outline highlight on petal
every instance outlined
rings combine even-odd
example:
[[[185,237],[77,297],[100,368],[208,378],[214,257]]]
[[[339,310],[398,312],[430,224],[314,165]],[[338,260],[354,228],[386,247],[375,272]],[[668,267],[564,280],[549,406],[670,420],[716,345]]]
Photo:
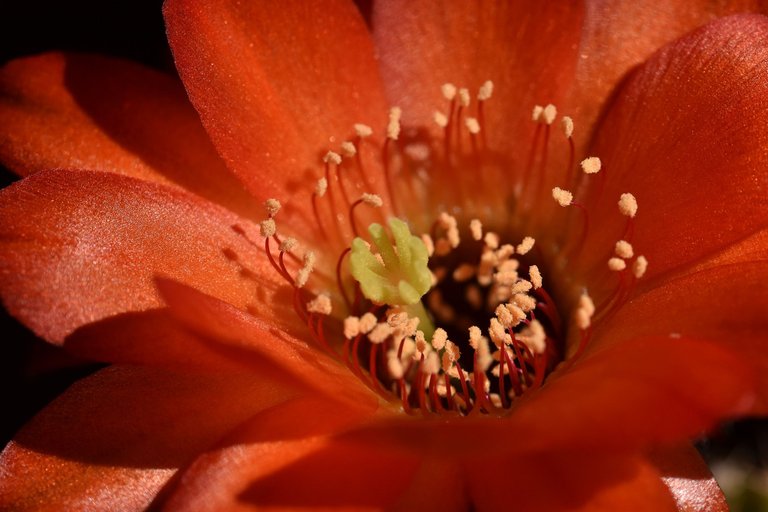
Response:
[[[719,20],[664,48],[628,79],[598,128],[591,152],[600,156],[608,173],[603,190],[587,196],[582,201],[591,206],[590,214],[593,218],[616,217],[614,201],[593,201],[598,193],[604,198],[619,198],[622,193],[631,192],[637,199],[639,210],[635,219],[633,245],[641,248],[650,265],[645,279],[649,280],[674,269],[681,270],[712,252],[720,250],[763,227],[768,216],[768,204],[764,199],[768,190],[768,156],[764,150],[768,142],[768,131],[761,129],[768,121],[768,49],[764,43],[768,35],[768,18],[755,15],[740,15]],[[614,242],[620,231],[592,229],[582,252],[584,267],[604,265],[596,249]]]
[[[161,186],[109,173],[48,171],[35,174],[3,190],[0,194],[0,291],[7,309],[39,335],[58,344],[71,332],[82,325],[121,313],[155,308],[161,305],[152,279],[159,273],[180,280],[291,330],[293,314],[287,301],[273,299],[280,291],[276,275],[260,252],[246,237],[257,239],[256,229],[229,212],[192,195]],[[237,234],[234,227],[247,234]]]
[[[223,164],[209,140],[181,85],[171,77],[128,61],[91,55],[51,53],[15,60],[0,69],[0,161],[21,176],[48,169],[81,169],[112,172],[168,185],[180,186],[240,213],[254,212],[253,201]]]
[[[61,510],[95,509],[144,510],[177,468],[190,462],[198,453],[217,441],[226,433],[259,411],[290,398],[282,388],[268,381],[256,380],[251,374],[233,373],[212,376],[134,367],[110,367],[78,382],[32,420],[0,454],[3,469],[0,473],[0,509],[36,510],[45,507]]]
[[[269,4],[257,2],[169,0],[164,4],[164,11],[169,39],[181,78],[211,138],[228,165],[260,200],[295,192],[300,185],[317,178],[322,170],[321,156],[329,150],[339,151],[338,145],[354,136],[354,123],[377,127],[386,117],[386,107],[372,45],[365,24],[353,3],[340,0],[299,0]],[[379,158],[366,159],[367,176],[375,185],[379,177]],[[294,207],[310,215],[308,198],[302,198]],[[362,143],[361,151],[366,155],[373,149]],[[299,219],[291,225],[296,229]]]

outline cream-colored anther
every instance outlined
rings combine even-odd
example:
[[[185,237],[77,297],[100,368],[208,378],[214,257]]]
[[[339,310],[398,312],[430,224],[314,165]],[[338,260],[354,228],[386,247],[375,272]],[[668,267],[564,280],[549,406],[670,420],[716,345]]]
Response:
[[[628,242],[623,240],[621,240],[615,243],[615,254],[619,257],[624,259],[628,259],[633,257],[633,249],[632,245]]]
[[[500,264],[504,264],[513,255],[515,249],[513,245],[509,244],[503,244],[495,253],[496,257]]]
[[[445,346],[448,339],[447,332],[441,328],[437,328],[433,334],[431,342],[432,346],[435,350],[442,350]]]
[[[472,238],[477,241],[481,240],[483,236],[482,224],[479,219],[472,219],[469,225]]]
[[[360,123],[356,123],[353,127],[356,135],[361,138],[365,138],[371,136],[373,132],[372,128],[370,126]]]
[[[391,107],[389,114],[389,119],[387,127],[387,137],[392,140],[396,140],[398,139],[401,127],[400,126],[400,121],[402,112],[399,107]]]
[[[408,320],[408,314],[404,312],[398,311],[395,310],[388,314],[387,318],[387,322],[391,327],[395,328],[400,327],[406,324]]]
[[[513,296],[512,300],[514,304],[520,307],[523,311],[528,312],[532,311],[536,306],[536,300],[532,297],[526,294],[522,293],[518,293]]]
[[[453,271],[452,276],[453,280],[460,283],[465,282],[471,279],[475,274],[476,270],[476,266],[466,263],[460,265]]]
[[[448,124],[448,117],[443,113],[439,111],[435,111],[433,115],[433,119],[436,124],[441,128],[445,128]]]
[[[601,161],[599,157],[589,157],[581,161],[580,165],[584,173],[589,174],[593,174],[598,173],[601,169],[602,165]]]
[[[504,328],[511,329],[517,325],[516,319],[510,310],[503,305],[499,305],[495,310],[495,315]]]
[[[574,129],[574,123],[572,118],[568,116],[563,116],[561,120],[564,136],[569,139],[572,138],[573,133]]]
[[[608,266],[611,271],[623,271],[626,267],[626,263],[623,259],[616,257],[611,257],[608,261]]]
[[[533,284],[529,281],[522,279],[512,285],[511,292],[514,294],[523,293],[527,293],[533,288]]]
[[[590,327],[591,323],[591,317],[588,313],[584,308],[577,308],[574,315],[574,320],[578,329],[585,330]]]
[[[477,350],[479,341],[482,337],[481,331],[479,327],[473,325],[468,328],[470,346],[475,350]]]
[[[564,207],[568,206],[572,204],[573,198],[573,194],[566,190],[557,187],[552,188],[552,195],[555,200],[560,206]]]
[[[299,270],[295,281],[298,288],[303,288],[306,284],[312,271],[313,271],[316,259],[315,253],[312,251],[307,251],[303,257],[303,266]]]
[[[449,228],[446,234],[447,239],[453,249],[460,245],[460,237],[458,227],[454,226]]]
[[[387,369],[389,374],[393,379],[397,380],[402,378],[404,374],[404,369],[401,361],[398,359],[396,351],[392,350],[387,352]]]
[[[534,247],[535,241],[534,237],[526,236],[521,243],[516,246],[516,253],[520,255],[525,255]]]
[[[546,334],[542,325],[539,321],[534,319],[523,330],[516,338],[517,339],[525,344],[530,350],[536,354],[542,354],[546,349]]]
[[[374,194],[364,193],[361,197],[362,201],[366,204],[373,207],[380,207],[383,205],[383,201],[379,195]]]
[[[519,306],[513,303],[508,303],[503,306],[513,315],[513,324],[517,325],[525,319],[527,315],[525,311]]]
[[[341,142],[340,148],[345,157],[351,157],[356,156],[357,150],[353,142],[347,141]]]
[[[478,91],[477,98],[480,101],[485,101],[491,98],[493,91],[494,85],[491,80],[486,80],[481,86]]]
[[[467,88],[461,88],[458,90],[459,104],[463,107],[467,108],[470,104],[470,94]]]
[[[441,85],[441,92],[444,98],[449,101],[453,100],[456,96],[457,90],[456,86],[450,83],[445,83]]]
[[[371,313],[365,313],[360,319],[359,324],[360,332],[364,334],[368,334],[377,324],[377,320],[376,316]]]
[[[359,325],[360,321],[359,317],[353,316],[349,316],[344,319],[343,326],[343,333],[346,339],[351,339],[357,336],[360,332],[360,327]]]
[[[469,133],[477,135],[480,131],[480,125],[477,119],[473,117],[467,117],[465,120],[465,124]]]
[[[501,347],[507,344],[511,343],[512,340],[510,335],[506,333],[506,331],[504,327],[499,320],[495,317],[490,319],[489,329],[488,331],[491,339],[497,347]]]
[[[260,233],[262,237],[267,238],[274,236],[276,232],[276,225],[274,220],[270,218],[260,222]]]
[[[618,204],[619,210],[621,214],[632,218],[636,215],[638,207],[637,201],[633,194],[629,193],[623,193],[620,197]]]
[[[278,213],[281,207],[281,204],[279,200],[272,198],[265,200],[264,206],[266,210],[269,217],[272,218]]]
[[[499,247],[500,239],[499,235],[497,233],[488,231],[490,232],[485,233],[483,240],[486,246],[490,249],[494,250]]]
[[[319,197],[323,197],[324,196],[326,192],[328,187],[328,183],[325,177],[321,177],[316,184],[315,190],[315,194]]]
[[[638,279],[642,277],[645,273],[647,271],[648,263],[647,259],[643,255],[638,256],[633,265],[633,275]]]
[[[381,322],[376,324],[372,330],[368,334],[368,338],[371,343],[376,344],[380,344],[387,340],[393,331],[392,327],[388,323],[384,322]]]
[[[438,373],[440,369],[440,359],[437,353],[431,351],[426,357],[424,363],[422,367],[423,372],[428,375],[433,375]]]
[[[324,315],[330,315],[332,311],[332,304],[330,298],[327,294],[321,294],[316,297],[307,303],[307,312],[314,313]]]
[[[557,114],[557,108],[552,104],[547,104],[543,109],[541,115],[541,119],[545,124],[550,125],[553,123],[556,118]]]
[[[282,240],[279,246],[279,252],[287,252],[292,250],[298,246],[298,242],[295,238],[289,237],[283,240]]]
[[[529,268],[529,275],[531,283],[534,289],[538,289],[542,287],[543,281],[541,273],[537,265],[531,265]]]
[[[532,115],[531,117],[533,122],[539,122],[541,119],[543,113],[544,107],[539,105],[535,105],[532,110]]]
[[[323,162],[326,163],[330,163],[335,165],[339,165],[340,164],[342,160],[341,156],[337,153],[333,151],[328,151],[323,158]]]
[[[422,234],[420,238],[425,245],[427,252],[428,256],[430,257],[434,254],[435,250],[435,246],[433,241],[430,235],[428,234]]]
[[[595,314],[595,306],[593,301],[590,296],[585,293],[579,296],[578,307],[584,309],[590,317]]]

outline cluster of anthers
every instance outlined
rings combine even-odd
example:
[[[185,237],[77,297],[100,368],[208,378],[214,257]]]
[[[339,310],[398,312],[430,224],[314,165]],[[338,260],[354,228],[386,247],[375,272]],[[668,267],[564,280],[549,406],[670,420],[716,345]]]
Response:
[[[423,128],[402,129],[400,108],[391,108],[383,143],[373,142],[373,129],[360,123],[353,126],[355,136],[324,156],[324,171],[310,198],[323,258],[308,250],[300,258],[296,239],[279,237],[275,219],[282,205],[275,198],[265,202],[268,218],[260,223],[265,253],[274,269],[293,289],[293,307],[318,345],[351,369],[369,387],[408,413],[441,414],[499,413],[512,406],[516,398],[542,385],[547,374],[561,363],[577,359],[590,340],[594,322],[609,315],[628,298],[635,283],[646,271],[647,259],[635,255],[631,242],[638,205],[632,193],[621,194],[617,210],[627,219],[622,235],[607,258],[608,271],[620,275],[614,292],[596,307],[584,283],[579,283],[577,295],[563,299],[569,309],[561,311],[545,285],[544,270],[550,266],[560,278],[569,246],[580,246],[589,231],[588,209],[574,200],[574,194],[565,188],[551,188],[551,196],[559,206],[578,208],[581,234],[562,246],[555,240],[541,244],[517,225],[499,224],[497,219],[526,213],[542,194],[541,179],[527,173],[500,203],[505,215],[474,208],[480,215],[470,215],[472,200],[466,200],[453,180],[470,168],[482,183],[484,175],[508,171],[487,148],[484,133],[484,105],[491,97],[494,85],[488,80],[478,91],[474,114],[470,117],[470,91],[445,83],[441,91],[448,104],[448,111],[433,114],[442,136],[436,138]],[[382,218],[383,198],[368,192],[350,200],[350,190],[371,190],[359,149],[365,144],[380,152],[392,216],[385,226],[371,222],[365,239],[359,234],[359,207],[374,208],[362,215]],[[546,170],[549,136],[558,111],[551,105],[534,107],[532,118],[536,128],[527,169]],[[574,187],[601,171],[602,163],[596,156],[581,160],[579,176],[574,176],[573,120],[561,117],[564,139],[568,144],[567,182]],[[335,273],[315,266],[335,252]],[[427,229],[415,237],[407,223],[397,217],[402,210],[413,225]],[[486,229],[480,216],[485,216],[491,229]],[[499,187],[483,188],[489,195]],[[435,191],[448,191],[435,200]],[[513,244],[509,233],[519,234]],[[405,198],[411,209],[399,204]],[[455,202],[450,211],[443,205]]]

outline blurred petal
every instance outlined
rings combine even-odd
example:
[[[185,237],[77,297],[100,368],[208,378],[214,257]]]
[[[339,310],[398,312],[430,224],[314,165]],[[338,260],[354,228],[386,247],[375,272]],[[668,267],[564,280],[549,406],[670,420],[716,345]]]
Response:
[[[227,432],[257,412],[288,398],[283,389],[265,381],[255,380],[251,374],[199,375],[131,367],[111,367],[78,382],[29,423],[5,449],[0,457],[3,469],[0,473],[0,508],[19,510],[82,510],[87,509],[144,510],[178,467],[188,463],[201,451],[219,440]]]
[[[232,228],[236,225],[246,228],[250,225],[223,209],[189,194],[146,182],[107,173],[51,171],[36,174],[16,183],[0,192],[0,292],[9,311],[45,339],[59,343],[78,326],[120,313],[150,309],[161,305],[155,290],[153,275],[160,274],[180,280],[240,307],[290,326],[293,315],[289,305],[273,298],[279,289],[276,275],[261,252]]]
[[[355,6],[342,0],[291,1],[268,4],[257,2],[169,0],[164,6],[168,35],[179,72],[211,138],[228,165],[244,182],[255,196],[261,199],[274,196],[285,200],[301,187],[311,192],[313,181],[319,178],[322,171],[321,157],[330,149],[338,151],[338,144],[354,135],[353,123],[366,123],[377,131],[386,121],[386,107],[371,43],[366,27]],[[308,196],[301,196],[293,205],[303,213],[311,215]],[[378,159],[368,162],[369,178],[374,182],[378,177]],[[293,218],[291,228],[298,229],[300,219]]]
[[[673,494],[679,509],[688,512],[727,512],[729,509],[723,493],[699,454],[690,444],[686,443],[681,445],[654,449],[649,458],[656,468],[663,476],[663,480]]]
[[[254,212],[253,202],[219,159],[179,83],[171,77],[136,64],[116,59],[85,55],[52,53],[12,61],[0,70],[0,158],[5,165],[24,176],[41,170],[60,168],[107,171],[165,184],[180,186],[239,212]]]
[[[651,262],[645,279],[651,279],[673,269],[684,268],[764,227],[768,216],[768,174],[763,170],[768,164],[768,131],[761,129],[768,121],[768,47],[764,43],[768,35],[768,18],[755,15],[740,15],[719,20],[665,48],[634,74],[621,91],[596,135],[596,143],[591,151],[602,158],[607,180],[599,204],[595,196],[601,194],[599,185],[583,200],[590,208],[591,218],[608,219],[602,229],[592,229],[586,243],[583,263],[603,269],[614,243],[624,231],[624,218],[619,216],[616,204],[621,193],[630,192],[636,196],[639,205],[632,244]],[[603,280],[609,286],[613,286],[613,280]]]

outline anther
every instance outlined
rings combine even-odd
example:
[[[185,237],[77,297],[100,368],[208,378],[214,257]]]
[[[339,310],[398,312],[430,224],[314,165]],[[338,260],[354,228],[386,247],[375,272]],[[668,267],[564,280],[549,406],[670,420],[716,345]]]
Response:
[[[593,174],[598,173],[601,169],[601,162],[600,158],[596,157],[589,157],[581,161],[581,167],[584,173],[589,174]]]
[[[623,271],[626,267],[626,263],[623,259],[616,257],[611,257],[608,261],[608,266],[610,270],[618,272],[619,271]]]
[[[328,183],[327,179],[324,177],[318,180],[316,184],[315,190],[315,194],[319,197],[323,197],[325,194],[328,188]]]
[[[276,231],[276,225],[274,220],[270,218],[260,222],[260,232],[261,236],[265,238],[269,238],[275,235]]]
[[[465,118],[465,124],[469,132],[474,135],[478,134],[480,131],[480,127],[479,123],[477,119],[472,117]]]
[[[642,277],[645,273],[647,269],[648,263],[647,259],[643,255],[638,256],[633,265],[633,275],[638,279]]]
[[[306,284],[312,271],[313,271],[316,258],[314,251],[309,251],[303,255],[303,266],[299,270],[295,281],[297,288],[303,288]]]
[[[572,204],[573,198],[573,194],[566,190],[557,187],[552,188],[552,195],[555,200],[560,206],[564,207],[568,206]]]
[[[517,245],[516,250],[517,254],[524,255],[528,253],[533,247],[535,243],[535,238],[528,236],[526,236],[521,243]]]
[[[636,199],[631,193],[623,193],[620,197],[618,204],[619,210],[621,214],[629,217],[634,218],[637,212],[638,207]]]
[[[615,254],[619,257],[625,259],[629,259],[633,257],[633,249],[632,245],[628,242],[623,240],[621,240],[615,243]]]
[[[347,141],[341,142],[340,148],[345,157],[353,157],[357,154],[357,150],[353,142]]]
[[[481,221],[477,219],[470,220],[470,231],[473,239],[477,241],[481,240],[483,236],[482,225]]]
[[[387,138],[393,140],[397,140],[401,129],[400,122],[402,112],[399,107],[391,107],[389,114],[389,119],[387,127]]]
[[[455,98],[457,92],[457,88],[453,84],[449,83],[444,83],[441,87],[441,91],[443,96],[446,100],[451,101]]]
[[[544,124],[550,125],[553,123],[557,115],[557,111],[556,107],[552,104],[548,104],[542,109],[540,120],[543,120]]]
[[[561,120],[563,130],[565,137],[569,139],[572,138],[573,133],[574,129],[574,123],[572,118],[568,116],[563,116]]]
[[[485,233],[483,240],[486,246],[490,249],[494,250],[499,247],[500,239],[499,235],[497,233],[488,231],[490,232]]]
[[[331,163],[336,165],[340,164],[342,160],[340,155],[339,154],[332,151],[328,151],[324,156],[323,158],[323,162],[327,164],[327,163]]]
[[[361,334],[367,334],[373,330],[377,324],[377,319],[375,315],[369,312],[363,315],[360,319],[358,325]]]
[[[540,271],[536,265],[531,265],[529,268],[529,272],[530,280],[534,289],[538,289],[542,287],[543,283],[542,275],[541,275]]]
[[[346,339],[351,339],[357,336],[360,332],[360,319],[355,316],[349,316],[344,319],[343,326],[343,332]]]
[[[266,210],[269,217],[272,218],[278,213],[281,207],[281,203],[277,199],[271,198],[265,201],[264,205]]]
[[[372,128],[367,125],[359,123],[355,123],[353,127],[355,132],[357,136],[361,138],[365,138],[371,136],[373,132]]]
[[[316,297],[307,303],[307,311],[311,313],[315,313],[323,315],[330,315],[332,311],[332,306],[331,301],[328,295],[324,294],[321,294]]]
[[[433,119],[436,124],[441,128],[444,128],[448,126],[448,119],[446,115],[441,112],[437,111],[435,111],[433,115]]]
[[[282,240],[279,246],[279,252],[287,252],[292,250],[297,247],[298,243],[296,239],[291,237]]]
[[[441,328],[437,328],[433,334],[431,341],[432,347],[436,350],[441,350],[445,347],[448,340],[447,334],[445,330]]]
[[[536,105],[533,107],[531,119],[535,122],[539,122],[541,119],[544,109],[545,108],[539,105]]]
[[[461,88],[458,90],[459,102],[460,106],[465,107],[465,108],[469,106],[470,102],[470,96],[469,91],[465,88]]]
[[[491,98],[493,91],[494,84],[491,80],[486,80],[479,89],[477,96],[478,101],[485,101]]]

